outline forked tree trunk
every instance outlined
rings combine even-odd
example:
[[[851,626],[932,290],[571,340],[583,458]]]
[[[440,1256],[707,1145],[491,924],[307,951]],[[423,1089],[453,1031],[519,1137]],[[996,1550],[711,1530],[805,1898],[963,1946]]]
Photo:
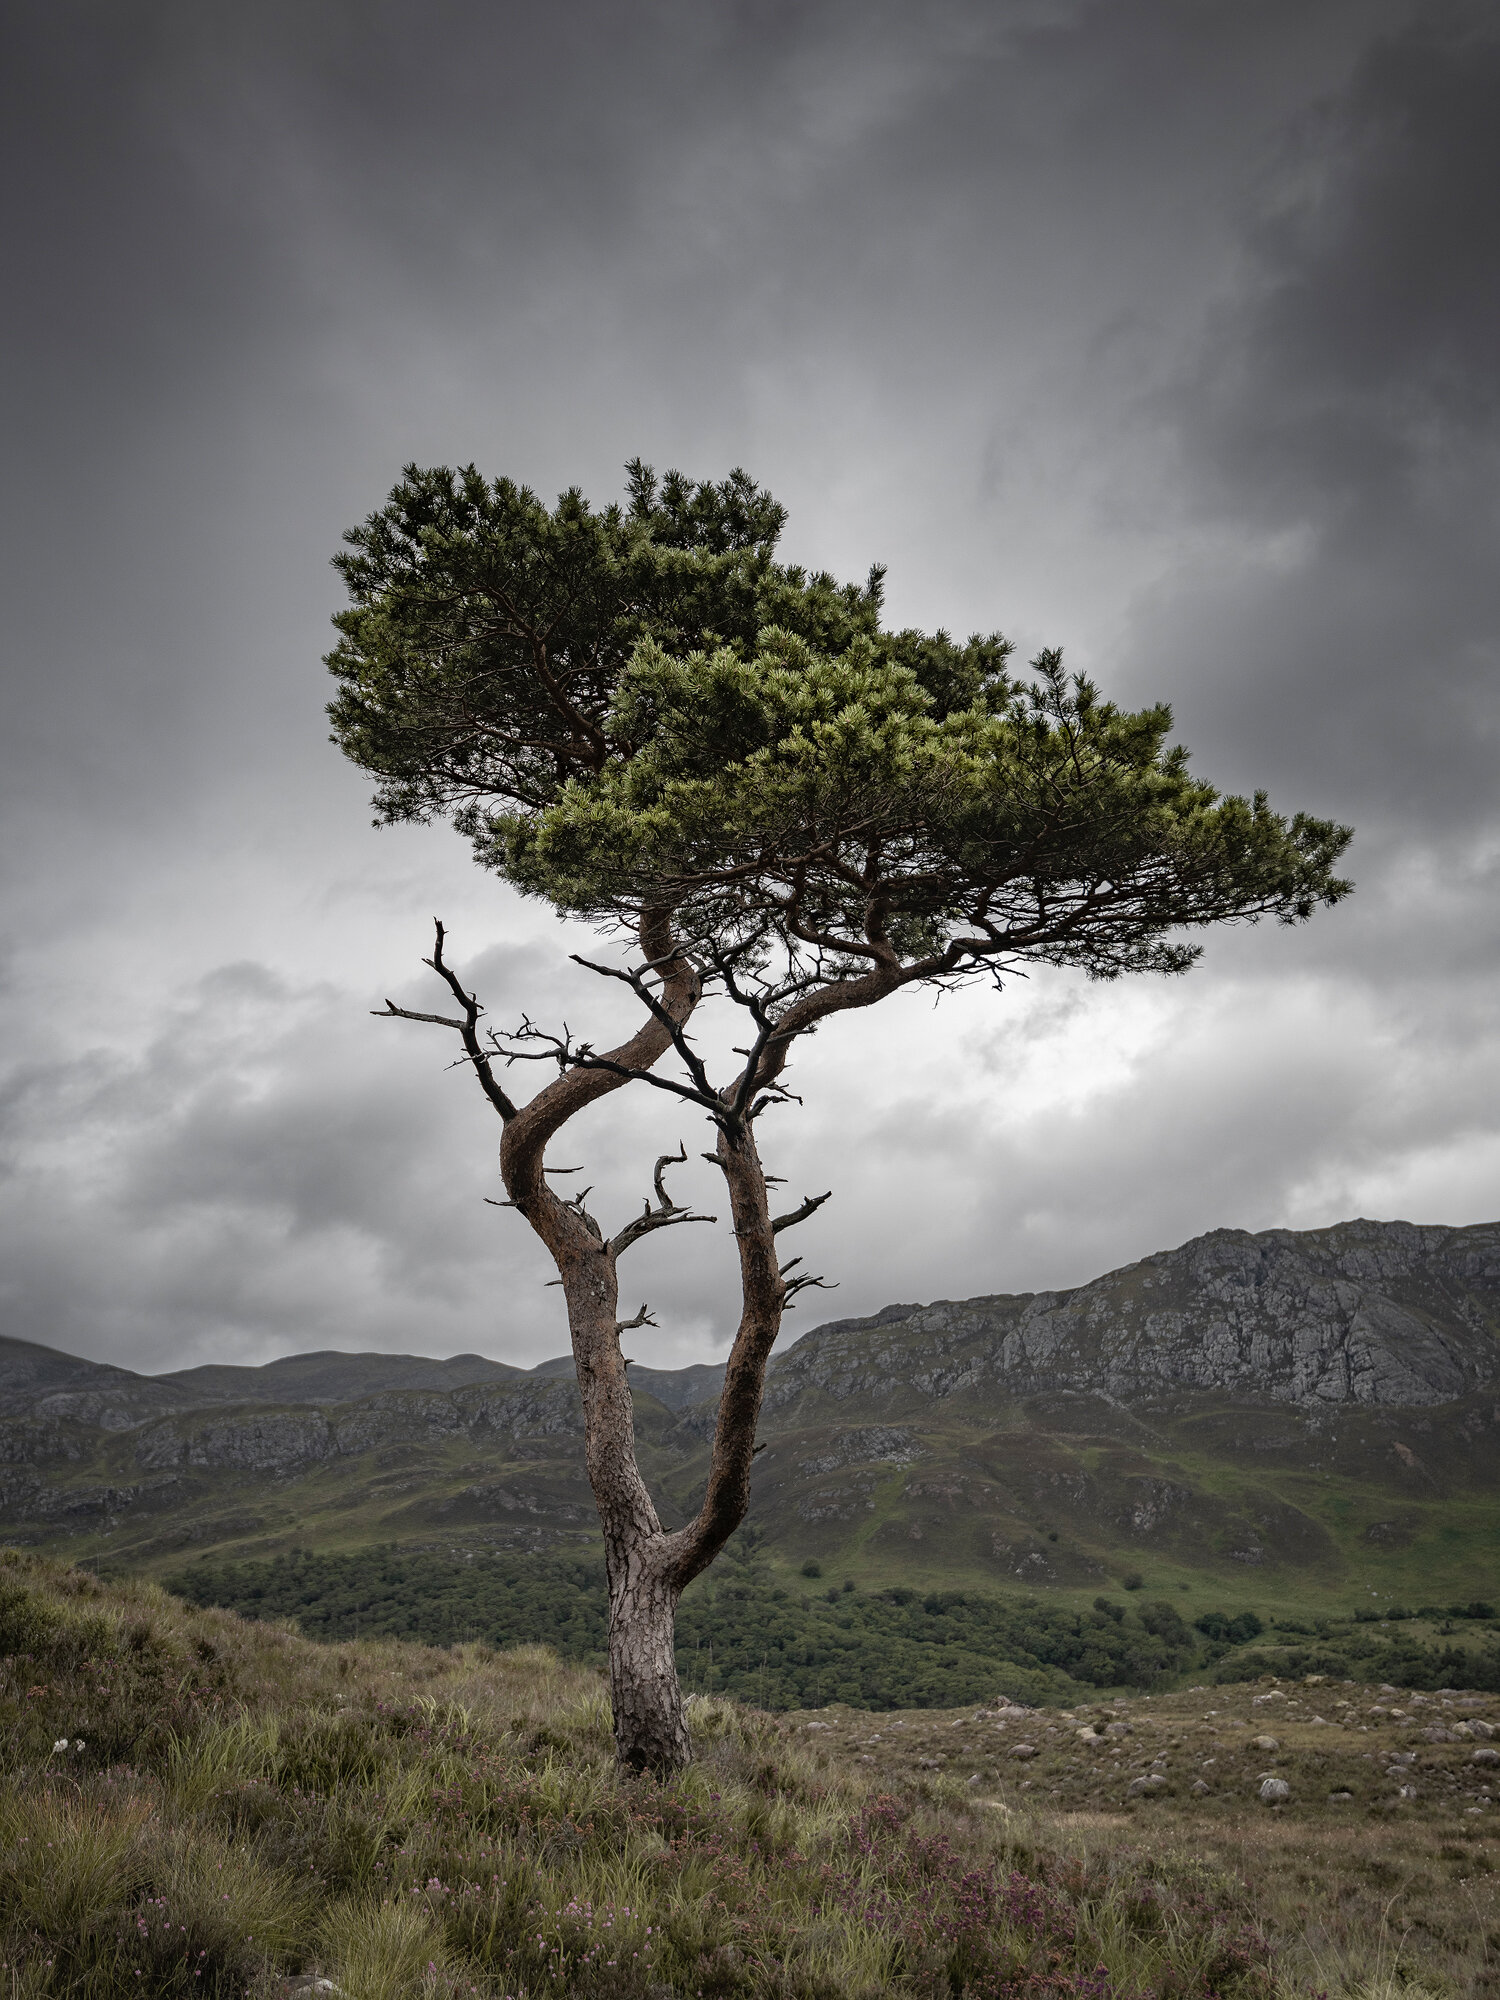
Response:
[[[664,1531],[637,1464],[631,1394],[620,1344],[617,1259],[641,1235],[689,1218],[666,1197],[660,1176],[671,1160],[657,1163],[658,1204],[607,1240],[578,1197],[565,1201],[547,1182],[544,1155],[549,1142],[579,1111],[652,1069],[674,1044],[687,1062],[694,1060],[681,1031],[701,998],[701,978],[673,941],[668,912],[648,910],[641,918],[641,945],[661,984],[653,997],[636,981],[650,1016],[634,1036],[604,1056],[559,1045],[561,1074],[522,1108],[511,1101],[494,1072],[492,1057],[504,1051],[479,1039],[481,1007],[444,962],[441,924],[432,963],[464,1009],[462,1020],[387,1007],[389,1013],[457,1028],[482,1088],[502,1119],[501,1170],[508,1197],[551,1253],[563,1289],[584,1416],[587,1469],[604,1536],[610,1597],[609,1656],[617,1757],[627,1768],[667,1775],[689,1762],[691,1746],[674,1659],[675,1612],[682,1590],[710,1564],[745,1516],[766,1367],[789,1293],[808,1279],[786,1281],[777,1263],[776,1233],[811,1214],[827,1196],[814,1198],[773,1222],[753,1131],[757,1093],[774,1085],[793,1039],[832,1012],[867,1004],[901,981],[887,968],[799,999],[760,1038],[740,1079],[714,1097],[702,1086],[696,1096],[719,1128],[715,1159],[724,1176],[739,1256],[742,1310],[724,1376],[705,1492],[697,1517],[677,1531]]]

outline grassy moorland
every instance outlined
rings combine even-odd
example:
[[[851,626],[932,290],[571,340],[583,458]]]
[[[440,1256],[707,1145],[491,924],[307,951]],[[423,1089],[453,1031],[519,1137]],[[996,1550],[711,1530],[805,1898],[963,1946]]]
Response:
[[[1312,1720],[1303,1690],[1236,1689],[1233,1711],[1201,1689],[1099,1714],[1102,1732],[1070,1713],[770,1716],[715,1697],[692,1704],[700,1761],[671,1785],[622,1779],[614,1769],[599,1676],[539,1648],[439,1650],[385,1640],[320,1646],[274,1625],[179,1604],[148,1583],[110,1584],[27,1555],[0,1554],[0,1993],[287,1996],[328,1980],[346,2000],[462,1995],[643,2000],[749,1995],[1001,2000],[1001,1996],[1250,2000],[1334,1991],[1373,2000],[1500,1993],[1500,1949],[1479,1726],[1492,1704],[1411,1707],[1357,1688],[1339,1691],[1339,1719]],[[1373,1771],[1430,1713],[1465,1725],[1416,1753],[1423,1775],[1398,1787]],[[1285,1807],[1258,1803],[1261,1763],[1290,1775]],[[1240,1754],[1238,1722],[1279,1731],[1278,1747]]]

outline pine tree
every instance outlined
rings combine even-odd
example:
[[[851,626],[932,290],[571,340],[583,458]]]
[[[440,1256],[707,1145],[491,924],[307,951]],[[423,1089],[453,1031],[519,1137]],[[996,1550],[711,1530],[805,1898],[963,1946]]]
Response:
[[[385,507],[349,533],[337,560],[351,596],[329,664],[342,686],[330,710],[339,747],[375,777],[383,821],[451,819],[486,866],[562,913],[634,942],[627,964],[580,962],[629,988],[641,1011],[636,1033],[607,1051],[530,1022],[498,1035],[447,960],[441,924],[431,960],[457,1011],[388,1013],[452,1028],[503,1129],[500,1163],[508,1200],[546,1245],[560,1276],[585,1414],[587,1464],[605,1538],[616,1749],[626,1765],[670,1772],[691,1755],[672,1651],[676,1603],[745,1517],[766,1364],[790,1298],[817,1280],[782,1260],[780,1235],[818,1210],[826,1194],[773,1216],[756,1137],[760,1119],[790,1097],[785,1078],[796,1047],[824,1022],[913,986],[952,987],[1037,963],[1080,968],[1095,978],[1187,970],[1200,951],[1182,931],[1269,916],[1294,924],[1349,890],[1333,871],[1351,835],[1336,824],[1219,793],[1189,773],[1165,706],[1123,713],[1046,651],[1017,677],[1005,639],[885,630],[879,567],[858,587],[775,559],[785,512],[740,470],[714,484],[633,462],[626,505],[594,510],[575,489],[550,509],[527,489],[474,471],[408,467]],[[618,1292],[618,1259],[647,1233],[702,1219],[670,1197],[665,1175],[686,1152],[656,1161],[653,1201],[613,1234],[548,1181],[547,1144],[583,1108],[635,1081],[672,1093],[708,1118],[739,1252],[741,1311],[723,1385],[706,1491],[695,1519],[664,1531],[635,1459],[631,1398],[620,1343]],[[712,1076],[691,1027],[707,1000],[741,1009],[747,1029],[735,1074]],[[553,1063],[558,1073],[524,1104],[511,1097],[499,1071],[525,1056]]]

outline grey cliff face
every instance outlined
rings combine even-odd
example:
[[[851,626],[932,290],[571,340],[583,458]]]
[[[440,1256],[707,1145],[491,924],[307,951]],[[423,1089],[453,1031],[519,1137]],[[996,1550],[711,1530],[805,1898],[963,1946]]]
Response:
[[[486,1433],[518,1439],[582,1435],[582,1413],[576,1387],[570,1380],[556,1379],[517,1387],[484,1385],[452,1394],[413,1392],[388,1394],[361,1404],[324,1409],[250,1410],[182,1418],[151,1426],[136,1440],[133,1456],[142,1469],[188,1466],[210,1468],[223,1466],[275,1475],[304,1471],[325,1460],[355,1457],[369,1450],[464,1435],[481,1439]]]
[[[976,1391],[1028,1394],[1071,1388],[1130,1402],[1182,1390],[1213,1390],[1304,1404],[1417,1406],[1450,1401],[1500,1376],[1500,1224],[1464,1229],[1356,1222],[1323,1231],[1216,1232],[1067,1292],[994,1297],[890,1310],[873,1320],[834,1323],[814,1331],[781,1359],[768,1383],[768,1410],[784,1409],[812,1389],[839,1400],[909,1391],[937,1400]]]

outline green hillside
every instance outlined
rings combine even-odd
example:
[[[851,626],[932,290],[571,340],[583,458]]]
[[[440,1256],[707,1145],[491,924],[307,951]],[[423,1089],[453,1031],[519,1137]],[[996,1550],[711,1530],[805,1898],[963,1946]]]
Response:
[[[946,1646],[944,1673],[1014,1669],[1034,1690],[1129,1685],[1216,1669],[1203,1619],[1256,1617],[1278,1644],[1349,1651],[1371,1617],[1386,1617],[1386,1643],[1419,1631],[1438,1656],[1454,1644],[1455,1608],[1500,1598],[1500,1228],[1355,1222],[1316,1232],[1220,1230],[1066,1292],[940,1301],[818,1327],[777,1357],[768,1379],[749,1520],[739,1539],[754,1615],[712,1578],[684,1601],[688,1676],[740,1691],[768,1701],[941,1699],[932,1664]],[[286,1586],[285,1559],[340,1558],[335,1597],[365,1595],[368,1562],[399,1562],[414,1623],[380,1628],[440,1640],[469,1629],[536,1637],[525,1607],[549,1578],[583,1634],[597,1625],[598,1527],[583,1467],[582,1406],[565,1360],[524,1372],[484,1359],[329,1353],[152,1378],[15,1341],[0,1342],[0,1536],[114,1574],[141,1573],[247,1603],[225,1571]],[[632,1371],[640,1461],[668,1525],[689,1519],[704,1486],[719,1370]],[[1139,1608],[1163,1604],[1195,1640],[1163,1664]],[[473,1601],[459,1626],[462,1592],[506,1591],[509,1626]],[[1126,1607],[1117,1625],[1095,1600]]]
[[[836,1423],[807,1403],[767,1417],[750,1521],[771,1571],[790,1578],[810,1559],[870,1592],[897,1587],[1033,1594],[1077,1608],[1132,1584],[1196,1614],[1219,1606],[1305,1618],[1484,1597],[1500,1575],[1500,1460],[1493,1397],[1477,1395],[1425,1410],[1344,1410],[1338,1416],[1195,1396],[1123,1410],[1094,1397],[1030,1398],[975,1410],[973,1397],[908,1409],[845,1403]],[[544,1382],[393,1395],[322,1409],[211,1410],[112,1432],[67,1422],[10,1424],[35,1455],[0,1467],[8,1539],[115,1570],[174,1575],[196,1559],[263,1560],[299,1547],[346,1553],[389,1545],[447,1555],[593,1552],[595,1531],[574,1385],[560,1376]],[[637,1399],[642,1459],[668,1520],[685,1518],[705,1475],[702,1406],[675,1414],[644,1395]]]

